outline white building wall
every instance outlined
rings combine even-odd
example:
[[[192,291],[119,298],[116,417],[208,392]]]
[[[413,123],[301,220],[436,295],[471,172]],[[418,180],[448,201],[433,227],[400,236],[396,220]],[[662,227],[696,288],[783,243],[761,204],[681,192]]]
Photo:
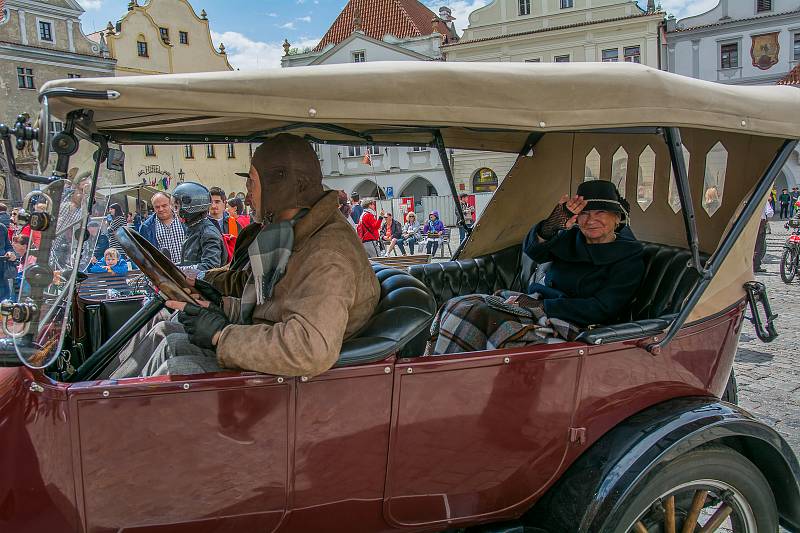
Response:
[[[705,13],[676,21],[676,31],[668,31],[666,41],[666,56],[663,63],[665,69],[682,75],[715,82],[740,85],[773,85],[798,64],[800,56],[794,56],[794,41],[796,36],[800,36],[800,0],[773,0],[773,9],[768,12],[756,13],[756,0],[721,0],[714,8]],[[751,51],[753,36],[778,32],[779,53],[777,63],[766,70],[754,66]],[[787,163],[776,182],[776,188],[800,186],[800,151],[796,151]],[[721,68],[721,45],[738,42],[738,66],[734,68]]]

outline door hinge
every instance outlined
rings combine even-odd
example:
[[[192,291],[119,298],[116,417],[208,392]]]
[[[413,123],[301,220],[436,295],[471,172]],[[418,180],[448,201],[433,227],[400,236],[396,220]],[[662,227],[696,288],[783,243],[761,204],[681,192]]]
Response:
[[[570,443],[576,443],[579,445],[586,445],[586,428],[580,427],[582,428],[569,428],[569,439]]]

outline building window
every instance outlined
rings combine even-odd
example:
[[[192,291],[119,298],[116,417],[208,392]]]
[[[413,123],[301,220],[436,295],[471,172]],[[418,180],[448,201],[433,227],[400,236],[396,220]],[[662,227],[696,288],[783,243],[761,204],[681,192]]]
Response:
[[[800,32],[796,32],[793,37],[793,61],[800,61]]]
[[[729,43],[721,45],[720,50],[720,67],[723,69],[739,68],[739,50],[738,43]]]
[[[188,32],[184,31],[179,31],[179,40],[180,44],[188,45]]]
[[[31,68],[17,67],[17,71],[19,88],[31,89],[35,89],[33,73]]]
[[[772,0],[757,0],[756,5],[756,9],[757,13],[772,11]]]
[[[539,58],[533,58],[531,59],[526,59],[525,62],[537,63],[541,62],[541,59]]]
[[[184,157],[187,159],[194,159],[193,145],[184,145]]]
[[[73,73],[68,73],[67,75],[68,79],[74,79],[83,77],[79,74]]]
[[[525,15],[530,15],[531,11],[530,4],[530,0],[519,0],[519,14],[520,16]]]
[[[147,42],[143,41],[137,41],[137,53],[139,57],[149,57],[148,52],[148,47]]]
[[[571,55],[568,54],[564,55],[559,55],[554,57],[554,62],[559,63],[571,62],[570,61],[570,56]]]
[[[169,32],[168,28],[163,27],[159,27],[159,31],[161,39],[166,43],[169,43],[170,40],[169,36]]]
[[[365,56],[365,51],[363,50],[358,50],[360,51],[356,51],[352,52],[352,56],[354,64],[355,63],[359,63],[364,62],[366,61]]]
[[[414,146],[413,148],[412,146],[412,151],[417,152],[429,151],[429,148],[425,146]]]
[[[227,157],[228,159],[232,159],[236,157],[235,152],[235,145],[231,143],[227,145]]]
[[[42,41],[53,42],[52,23],[49,22],[39,21],[38,26],[39,24],[39,39]]]
[[[602,50],[602,62],[618,62],[618,49],[610,49]]]
[[[347,146],[348,152],[347,151],[348,157],[354,157],[361,156],[362,154],[362,146],[358,145],[359,146]]]
[[[573,4],[573,0],[561,0],[560,5],[561,5],[561,9],[565,9],[574,7]]]
[[[156,156],[155,147],[154,145],[146,144],[144,148],[145,148],[145,156],[150,157],[154,157]]]
[[[624,47],[624,61],[634,63],[641,63],[640,50],[640,46],[631,46],[629,47]]]
[[[210,159],[214,159],[215,157],[215,146],[212,144],[207,144],[206,147],[206,157]]]

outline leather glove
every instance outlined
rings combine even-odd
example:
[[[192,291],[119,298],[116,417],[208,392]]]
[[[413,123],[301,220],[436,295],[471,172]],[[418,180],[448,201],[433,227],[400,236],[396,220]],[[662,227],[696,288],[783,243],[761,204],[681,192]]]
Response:
[[[186,304],[183,312],[179,317],[179,321],[182,323],[189,337],[189,341],[193,344],[202,348],[211,350],[215,350],[212,340],[216,334],[224,329],[230,322],[220,308],[213,306],[206,308],[201,307],[194,304]]]
[[[213,305],[218,307],[220,307],[223,294],[212,285],[201,279],[195,279],[194,286],[202,297]]]
[[[560,230],[565,228],[567,222],[574,214],[567,208],[565,203],[559,203],[553,210],[547,219],[543,220],[540,225],[538,231],[539,236],[545,240],[549,240],[556,236]]]

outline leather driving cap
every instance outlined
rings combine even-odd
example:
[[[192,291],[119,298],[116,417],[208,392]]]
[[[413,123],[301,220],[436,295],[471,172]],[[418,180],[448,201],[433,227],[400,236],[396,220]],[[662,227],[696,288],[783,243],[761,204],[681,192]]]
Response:
[[[301,137],[286,133],[282,133],[267,140],[256,149],[250,162],[258,173],[261,184],[262,207],[264,214],[277,213],[289,208],[311,208],[323,196],[322,173],[318,157],[309,143]],[[237,175],[248,177],[249,173],[237,173]]]

